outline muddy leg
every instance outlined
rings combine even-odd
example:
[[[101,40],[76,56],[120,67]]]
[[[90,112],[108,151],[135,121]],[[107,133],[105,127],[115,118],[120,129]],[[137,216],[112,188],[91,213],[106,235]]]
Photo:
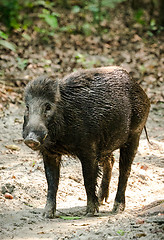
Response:
[[[88,216],[93,216],[96,211],[98,212],[98,208],[99,204],[98,202],[98,198],[96,195],[96,190],[98,171],[98,162],[96,158],[92,159],[93,158],[86,158],[84,159],[80,159],[82,164],[82,168],[84,180],[85,190],[86,188],[87,200],[87,208],[86,212]]]
[[[109,155],[111,156],[107,156],[102,160],[103,164],[103,174],[101,183],[98,194],[99,203],[102,205],[104,198],[106,203],[109,196],[109,186],[111,178],[112,171],[113,165],[115,160],[113,154]]]
[[[47,201],[46,204],[43,215],[46,217],[51,218],[53,218],[55,214],[56,210],[56,196],[58,188],[60,171],[60,166],[61,156],[59,155],[50,155],[52,156],[47,155],[43,155],[43,159],[44,163],[46,177],[48,185]]]
[[[118,213],[123,211],[125,207],[125,192],[129,175],[130,175],[131,167],[131,165],[135,156],[138,147],[140,134],[134,134],[130,136],[129,139],[125,145],[121,148],[120,149],[119,169],[119,179],[117,192],[112,212],[114,213]]]

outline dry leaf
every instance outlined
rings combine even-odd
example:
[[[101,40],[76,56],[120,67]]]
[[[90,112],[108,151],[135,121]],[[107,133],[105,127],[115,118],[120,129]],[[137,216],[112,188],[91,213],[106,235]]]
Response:
[[[6,148],[12,150],[19,151],[20,149],[20,147],[16,145],[5,145]]]
[[[4,195],[6,199],[13,199],[13,196],[9,193],[5,193]]]

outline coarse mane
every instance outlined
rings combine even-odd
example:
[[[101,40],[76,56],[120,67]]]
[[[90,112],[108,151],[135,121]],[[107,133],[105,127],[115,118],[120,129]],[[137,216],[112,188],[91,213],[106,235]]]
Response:
[[[54,102],[54,97],[56,94],[56,93],[58,86],[58,81],[49,77],[47,77],[43,76],[45,77],[40,77],[30,82],[25,89],[25,100],[31,98],[39,98],[41,97],[47,99],[52,102]]]

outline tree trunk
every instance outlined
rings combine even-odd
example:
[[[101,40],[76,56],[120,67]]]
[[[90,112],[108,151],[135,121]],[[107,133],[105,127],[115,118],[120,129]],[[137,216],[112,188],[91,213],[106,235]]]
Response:
[[[160,26],[164,27],[164,0],[159,0],[159,22]]]

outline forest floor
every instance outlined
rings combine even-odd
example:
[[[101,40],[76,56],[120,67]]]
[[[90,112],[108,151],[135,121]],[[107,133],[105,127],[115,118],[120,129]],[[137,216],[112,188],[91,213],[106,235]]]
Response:
[[[30,240],[45,239],[60,240],[64,239],[83,240],[94,240],[98,239],[109,240],[121,239],[162,240],[164,235],[164,174],[163,170],[164,164],[164,88],[163,80],[164,72],[164,38],[162,34],[149,37],[147,32],[143,32],[141,27],[136,24],[131,29],[123,23],[124,16],[115,17],[114,12],[109,31],[101,36],[87,36],[59,33],[43,42],[34,32],[27,31],[31,38],[22,38],[18,33],[14,33],[11,40],[17,45],[17,52],[1,49],[0,90],[0,139],[0,239],[25,239]],[[23,86],[30,80],[39,75],[48,74],[54,75],[59,78],[79,68],[88,68],[108,65],[120,65],[129,71],[135,81],[139,82],[150,98],[151,108],[147,124],[148,135],[152,144],[148,144],[144,131],[142,134],[138,151],[134,161],[126,192],[126,208],[123,214],[111,215],[112,207],[116,193],[118,176],[118,163],[119,151],[115,152],[116,161],[114,165],[110,187],[109,202],[100,207],[100,212],[94,217],[85,217],[86,197],[80,163],[78,159],[63,157],[59,189],[57,197],[57,219],[45,219],[42,214],[46,199],[47,185],[42,160],[39,155],[26,147],[23,142],[21,133],[22,129],[24,108],[23,99]],[[10,194],[11,199],[6,198],[5,192]]]
[[[44,172],[42,159],[39,155],[26,147],[23,143],[21,135],[24,109],[20,106],[17,107],[14,105],[4,112],[4,114],[0,121],[0,141],[1,145],[0,166],[0,179],[1,183],[0,206],[0,239],[36,239],[75,239],[73,240],[83,239],[87,240],[92,239],[114,239],[135,239],[156,240],[163,239],[164,229],[164,198],[163,194],[164,190],[163,185],[164,174],[163,170],[164,164],[164,139],[162,133],[164,130],[164,118],[162,118],[164,109],[164,104],[152,105],[147,125],[147,127],[152,145],[148,144],[143,131],[139,147],[138,152],[134,161],[126,192],[126,209],[124,213],[116,215],[110,213],[116,192],[118,175],[118,151],[115,152],[116,161],[114,165],[110,187],[110,191],[109,202],[100,207],[100,212],[94,217],[85,217],[86,197],[81,170],[80,162],[76,159],[65,157],[63,158],[60,181],[57,200],[57,212],[58,218],[52,219],[45,219],[42,214],[46,198],[47,185]],[[14,199],[5,199],[5,192],[10,193]],[[79,216],[78,220],[73,218]]]

